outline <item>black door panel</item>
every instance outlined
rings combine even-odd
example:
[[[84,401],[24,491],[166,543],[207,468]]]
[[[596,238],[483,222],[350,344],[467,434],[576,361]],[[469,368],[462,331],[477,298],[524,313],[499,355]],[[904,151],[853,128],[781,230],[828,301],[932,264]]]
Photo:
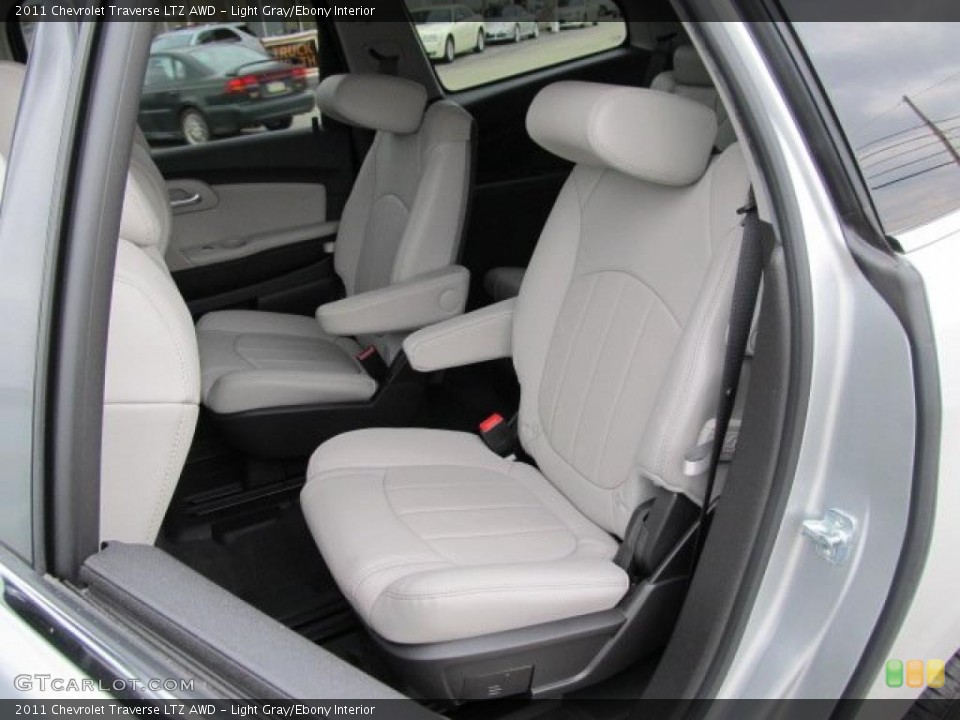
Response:
[[[334,273],[332,256],[323,251],[323,239],[316,239],[273,249],[254,255],[221,263],[178,271],[173,277],[192,314],[197,317],[210,311],[227,308],[253,309],[307,315],[312,315],[318,305],[340,298],[343,293],[342,283]]]

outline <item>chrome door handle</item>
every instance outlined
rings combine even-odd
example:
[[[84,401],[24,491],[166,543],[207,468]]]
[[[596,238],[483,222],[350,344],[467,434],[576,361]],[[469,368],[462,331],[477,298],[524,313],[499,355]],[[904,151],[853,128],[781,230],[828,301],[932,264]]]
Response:
[[[181,199],[171,200],[169,201],[170,207],[174,209],[197,204],[201,202],[201,196],[198,192],[188,197]]]

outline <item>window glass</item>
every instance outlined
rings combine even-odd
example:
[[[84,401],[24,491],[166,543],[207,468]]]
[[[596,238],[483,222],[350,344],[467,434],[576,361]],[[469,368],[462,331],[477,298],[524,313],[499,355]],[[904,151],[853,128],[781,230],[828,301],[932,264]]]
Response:
[[[559,64],[616,47],[626,42],[627,29],[613,0],[524,0],[517,2],[498,0],[474,0],[464,5],[444,4],[435,0],[405,0],[426,54],[435,63],[438,77],[447,90],[458,91]]]
[[[225,29],[219,29],[212,32],[210,38],[212,42],[239,42],[240,38],[233,30]]]
[[[169,56],[154,56],[149,58],[147,71],[145,81],[146,85],[151,86],[178,82],[186,78],[186,70],[183,63]]]
[[[887,233],[895,234],[926,223],[960,207],[960,23],[795,23],[796,30],[839,118]]]
[[[317,114],[313,92],[319,76],[318,31],[315,23],[277,23],[251,22],[241,26],[207,25],[195,26],[173,23],[158,23],[148,63],[138,117],[138,124],[152,147],[213,142],[220,139],[271,131],[308,128]]]
[[[192,57],[198,62],[219,74],[226,74],[244,70],[252,65],[261,64],[269,59],[265,54],[242,46],[210,45],[190,53]]]

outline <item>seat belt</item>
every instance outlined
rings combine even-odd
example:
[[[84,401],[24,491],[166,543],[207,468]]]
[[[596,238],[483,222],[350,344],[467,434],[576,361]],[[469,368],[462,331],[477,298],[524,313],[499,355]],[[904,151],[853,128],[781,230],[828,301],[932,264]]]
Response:
[[[742,368],[749,340],[762,278],[764,259],[763,227],[759,217],[753,188],[751,187],[745,205],[737,211],[745,217],[742,224],[743,232],[731,307],[727,341],[722,373],[721,390],[715,417],[715,427],[707,473],[707,482],[702,505],[700,509],[697,532],[691,566],[691,574],[700,558],[706,539],[706,525],[723,448],[735,403]]]

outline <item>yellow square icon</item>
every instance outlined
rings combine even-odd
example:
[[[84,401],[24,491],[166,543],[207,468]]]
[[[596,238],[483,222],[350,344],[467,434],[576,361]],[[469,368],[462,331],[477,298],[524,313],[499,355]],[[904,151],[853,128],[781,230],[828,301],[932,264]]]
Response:
[[[929,660],[927,663],[927,685],[931,688],[942,688],[945,683],[945,665],[943,660]]]
[[[909,660],[906,665],[907,672],[906,675],[906,683],[908,687],[915,688],[919,688],[923,686],[924,682],[924,663],[920,660]]]

